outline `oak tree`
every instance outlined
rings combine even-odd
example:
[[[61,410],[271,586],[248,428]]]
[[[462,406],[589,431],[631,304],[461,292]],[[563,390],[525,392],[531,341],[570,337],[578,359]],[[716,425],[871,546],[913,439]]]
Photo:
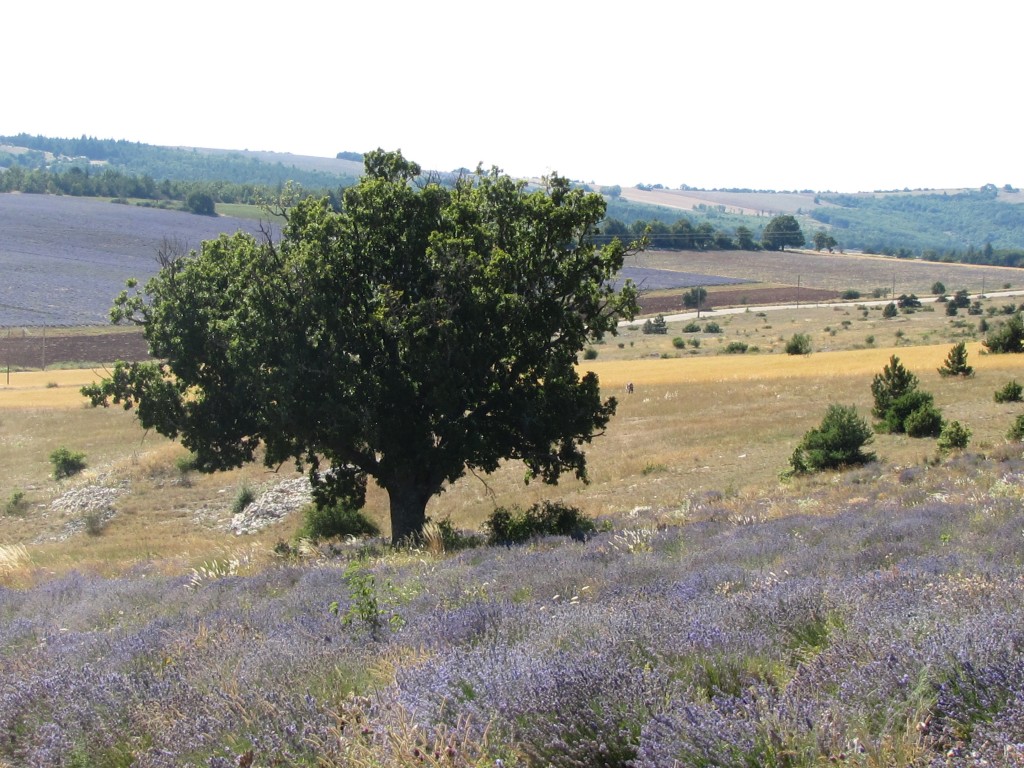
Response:
[[[596,374],[577,370],[577,354],[588,344],[615,332],[618,319],[636,315],[638,294],[630,281],[616,290],[612,283],[631,248],[616,240],[599,247],[593,238],[605,213],[604,199],[555,176],[535,190],[494,170],[459,178],[451,188],[423,179],[419,166],[397,153],[379,150],[365,154],[365,177],[344,192],[338,211],[327,200],[306,199],[289,208],[279,237],[236,234],[203,243],[200,251],[167,264],[144,288],[121,293],[111,318],[141,324],[156,363],[117,364],[111,377],[83,391],[96,406],[117,403],[136,410],[142,425],[180,441],[195,454],[198,468],[212,472],[260,459],[270,467],[292,460],[309,471],[318,502],[363,506],[367,479],[372,477],[389,495],[392,539],[396,542],[421,531],[429,499],[468,471],[492,472],[506,459],[523,461],[529,476],[554,484],[567,471],[586,481],[585,445],[607,425],[617,406],[614,398],[602,399]]]

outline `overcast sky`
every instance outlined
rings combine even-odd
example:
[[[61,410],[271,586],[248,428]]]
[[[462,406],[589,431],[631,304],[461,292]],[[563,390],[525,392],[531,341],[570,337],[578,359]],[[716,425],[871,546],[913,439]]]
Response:
[[[496,165],[512,174],[529,176],[555,172],[579,180],[608,184],[858,191],[873,189],[1023,184],[1020,10],[1014,2],[765,0],[630,0],[626,2],[395,0],[256,2],[178,0],[174,3],[43,1],[4,4],[0,132],[126,139],[143,143],[277,151],[333,157],[337,152],[397,148],[429,170]]]

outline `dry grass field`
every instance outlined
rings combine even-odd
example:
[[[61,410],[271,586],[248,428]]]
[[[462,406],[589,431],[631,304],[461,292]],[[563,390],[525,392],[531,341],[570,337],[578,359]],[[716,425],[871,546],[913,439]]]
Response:
[[[597,347],[598,357],[583,364],[598,374],[606,392],[619,398],[620,409],[604,435],[596,436],[589,450],[590,485],[569,480],[556,487],[523,483],[523,466],[511,463],[489,477],[467,476],[430,503],[428,515],[476,530],[496,505],[525,505],[552,498],[578,506],[591,515],[621,519],[640,514],[668,523],[690,519],[707,497],[728,499],[738,515],[776,516],[793,512],[792,484],[783,491],[779,477],[802,434],[819,423],[828,403],[854,404],[870,420],[870,381],[894,353],[920,377],[922,388],[933,393],[946,418],[959,420],[973,430],[972,449],[1005,451],[1005,433],[1022,406],[994,403],[992,393],[1012,378],[1024,381],[1024,356],[982,354],[977,316],[946,317],[942,311],[920,311],[885,320],[878,310],[853,305],[711,315],[723,332],[682,334],[683,321],[672,322],[665,336],[645,335],[635,326]],[[11,373],[9,385],[0,386],[0,504],[22,493],[23,505],[0,516],[0,545],[25,545],[35,566],[55,572],[80,567],[115,573],[142,561],[158,561],[173,570],[192,567],[218,552],[253,547],[267,552],[277,540],[292,538],[300,522],[297,514],[262,533],[240,538],[227,531],[232,503],[242,484],[258,490],[295,476],[291,466],[274,473],[259,465],[209,477],[177,469],[182,447],[140,429],[130,412],[87,408],[77,389],[101,373],[92,369]],[[99,535],[67,534],[76,514],[55,510],[52,501],[82,484],[119,488],[115,514]],[[872,447],[891,469],[926,462],[936,454],[935,441],[879,434]],[[968,380],[945,380],[936,373],[952,343],[965,338],[976,375]],[[50,453],[60,445],[85,453],[88,468],[81,476],[58,482],[51,479]],[[370,487],[367,512],[387,531],[387,498],[378,488]],[[814,351],[805,357],[784,354],[784,341],[797,331],[811,336]],[[722,354],[734,340],[749,344],[746,354]],[[700,347],[674,348],[674,337],[700,339]],[[814,484],[831,483],[829,475],[794,482]],[[624,394],[626,382],[634,383],[634,394]],[[1000,299],[984,302],[999,312]]]

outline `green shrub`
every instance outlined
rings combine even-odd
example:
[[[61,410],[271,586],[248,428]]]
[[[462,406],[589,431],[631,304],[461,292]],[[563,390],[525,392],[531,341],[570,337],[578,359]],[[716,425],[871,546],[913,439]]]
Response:
[[[840,298],[844,300],[855,300],[861,298],[861,292],[855,289],[846,289],[841,293]]]
[[[903,425],[904,430],[908,436],[916,438],[929,437],[940,437],[943,427],[943,421],[940,410],[930,403],[918,408],[909,413],[904,420]]]
[[[974,372],[973,367],[967,364],[968,354],[966,348],[966,342],[960,341],[951,348],[943,365],[938,369],[938,373],[944,377],[952,376],[969,377],[973,376]]]
[[[1020,402],[1024,393],[1024,388],[1016,380],[1012,380],[1000,389],[995,391],[994,395],[994,399],[996,403],[1016,402]]]
[[[655,318],[646,320],[641,329],[644,334],[667,334],[667,324],[662,314],[658,314]]]
[[[1008,321],[1000,324],[990,331],[982,343],[990,353],[1019,353],[1024,352],[1024,321],[1019,313]]]
[[[681,332],[686,333],[696,333],[700,332],[701,328],[700,324],[695,321],[691,321],[684,325]]]
[[[713,334],[722,333],[720,325],[717,322],[711,321],[704,325],[703,331],[706,333]]]
[[[484,530],[489,544],[508,544],[521,543],[538,536],[556,535],[578,537],[597,530],[594,522],[577,508],[557,502],[544,501],[523,510],[517,506],[509,508],[497,507],[484,523]]]
[[[20,490],[15,490],[5,505],[4,514],[11,516],[17,516],[23,514],[27,508],[28,504],[24,492]]]
[[[685,348],[686,344],[686,340],[681,337],[674,337],[672,340],[673,347],[677,349],[681,349]]]
[[[1019,414],[1016,418],[1007,434],[1007,438],[1012,441],[1019,442],[1024,441],[1024,414]]]
[[[690,346],[696,349],[701,346],[701,342],[700,338],[691,338],[688,342]]]
[[[598,356],[598,350],[591,347],[589,347],[584,350],[584,356],[583,354],[585,360],[595,360]]]
[[[62,446],[51,453],[49,458],[53,468],[53,476],[56,481],[77,474],[86,468],[85,453],[73,452]]]
[[[957,421],[952,421],[943,426],[938,442],[938,448],[941,453],[949,453],[955,450],[961,450],[967,447],[971,435],[971,431]]]
[[[888,319],[896,317],[898,315],[898,311],[895,302],[889,302],[884,308],[882,314],[883,318],[887,318]]]
[[[724,349],[725,354],[742,354],[748,351],[749,345],[744,342],[738,341],[733,341],[728,343]]]
[[[937,281],[932,285],[931,290],[932,294],[939,296],[945,294],[946,289],[943,283],[939,281]]]
[[[255,493],[251,487],[247,484],[243,483],[239,487],[232,505],[231,511],[233,515],[242,513],[245,508],[255,500]]]
[[[874,453],[866,453],[861,449],[873,439],[871,429],[865,421],[858,416],[854,406],[830,405],[819,427],[807,432],[789,460],[794,473],[805,473],[859,465],[874,461]]]
[[[789,355],[807,355],[812,352],[810,335],[798,333],[792,336],[786,343],[785,350]]]
[[[297,535],[301,538],[308,538],[314,541],[339,537],[360,537],[380,535],[380,528],[360,511],[339,502],[332,505],[322,506],[311,504],[304,509],[304,523]]]

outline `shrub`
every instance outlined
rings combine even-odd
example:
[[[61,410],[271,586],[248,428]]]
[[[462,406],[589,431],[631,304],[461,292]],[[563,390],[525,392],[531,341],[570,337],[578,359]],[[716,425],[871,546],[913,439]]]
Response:
[[[524,511],[515,505],[511,508],[499,507],[485,521],[484,528],[489,544],[506,544],[521,543],[538,536],[555,535],[578,537],[594,531],[596,527],[591,519],[587,517],[577,508],[556,502],[545,501],[533,505]]]
[[[884,308],[882,314],[883,318],[893,318],[897,316],[898,312],[895,302],[889,302]]]
[[[725,354],[742,354],[748,351],[749,345],[744,342],[738,341],[733,341],[728,343],[724,349]]]
[[[954,376],[969,377],[974,375],[974,368],[966,363],[968,355],[966,348],[966,342],[960,341],[951,348],[943,365],[937,371],[943,377]]]
[[[994,395],[994,399],[996,403],[1016,402],[1020,402],[1024,393],[1024,388],[1015,380],[1011,380],[1000,389],[995,391]]]
[[[84,516],[84,529],[88,536],[100,536],[105,526],[106,520],[101,512],[97,511],[91,511]]]
[[[589,347],[584,350],[584,356],[583,354],[585,360],[595,360],[598,356],[598,351],[591,347]]]
[[[379,527],[359,510],[339,502],[334,504],[322,506],[315,504],[308,505],[304,511],[304,522],[298,533],[299,538],[308,538],[314,541],[339,537],[359,537],[380,535]]]
[[[4,513],[10,516],[14,516],[23,514],[28,505],[24,492],[20,490],[15,490],[7,502],[4,509]]]
[[[945,312],[946,316],[952,317],[958,315],[958,309],[956,304],[952,302],[946,302]]]
[[[677,349],[681,349],[685,348],[686,344],[686,340],[681,337],[674,337],[672,340],[673,347]]]
[[[1024,352],[1024,321],[1019,313],[990,331],[982,343],[990,353],[1019,353]]]
[[[937,296],[945,294],[946,289],[943,283],[939,281],[937,281],[932,285],[931,290],[932,294]]]
[[[231,511],[233,515],[242,513],[245,508],[255,500],[255,493],[249,485],[242,483],[239,487],[232,505]]]
[[[717,322],[711,321],[706,323],[703,329],[704,332],[710,334],[717,333],[721,333],[721,328]]]
[[[942,427],[938,442],[938,448],[941,453],[947,453],[957,450],[961,450],[967,447],[971,435],[971,431],[957,421],[951,421]]]
[[[926,404],[910,412],[904,420],[903,425],[904,430],[908,436],[916,438],[931,437],[940,437],[943,427],[943,421],[940,410],[931,404]]]
[[[75,475],[86,468],[85,453],[73,452],[62,446],[51,453],[49,458],[53,468],[53,478],[57,480]]]
[[[820,426],[807,432],[789,460],[794,473],[805,473],[861,465],[875,459],[874,453],[866,453],[861,449],[873,439],[871,429],[863,419],[859,417],[854,406],[834,405],[829,406]]]
[[[693,321],[689,321],[682,329],[682,333],[696,333],[700,332],[701,328],[698,322]]]
[[[812,352],[810,335],[797,333],[786,342],[785,351],[791,355],[807,355]]]
[[[700,347],[701,343],[700,338],[691,338],[688,342],[690,346],[696,349]]]
[[[1019,414],[1016,418],[1007,434],[1007,438],[1012,441],[1019,442],[1024,441],[1024,414]]]
[[[872,413],[876,418],[884,419],[893,402],[899,397],[917,388],[918,381],[917,377],[904,367],[897,355],[892,355],[888,364],[883,367],[883,371],[874,377],[871,386],[874,403]]]
[[[857,290],[853,289],[846,289],[840,294],[840,298],[846,300],[856,300],[861,298],[861,292]]]
[[[913,390],[897,398],[892,403],[883,420],[883,430],[892,433],[905,433],[912,437],[938,436],[942,426],[941,413],[935,408],[932,394],[919,390]]]
[[[667,334],[667,325],[663,315],[659,313],[655,318],[646,320],[641,329],[644,334]]]

